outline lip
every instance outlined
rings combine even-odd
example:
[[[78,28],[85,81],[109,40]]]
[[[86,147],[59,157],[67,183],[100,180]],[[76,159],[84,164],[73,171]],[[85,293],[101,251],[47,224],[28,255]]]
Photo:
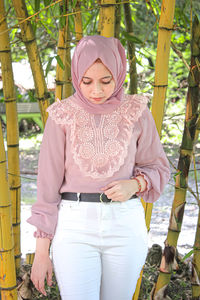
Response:
[[[103,98],[104,97],[94,98],[95,97],[91,98],[95,101],[101,101]]]

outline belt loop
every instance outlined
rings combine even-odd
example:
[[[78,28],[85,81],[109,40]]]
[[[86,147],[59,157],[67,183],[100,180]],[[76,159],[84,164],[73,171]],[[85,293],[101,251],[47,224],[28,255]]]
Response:
[[[80,201],[80,193],[77,193],[77,203],[81,202]]]

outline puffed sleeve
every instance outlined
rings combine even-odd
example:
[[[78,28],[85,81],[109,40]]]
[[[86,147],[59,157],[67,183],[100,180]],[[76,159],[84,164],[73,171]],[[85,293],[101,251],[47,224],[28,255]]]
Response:
[[[65,147],[65,132],[64,127],[55,123],[56,122],[49,117],[46,123],[42,142],[40,150],[38,167],[37,188],[37,199],[36,203],[32,207],[32,216],[26,221],[29,223],[37,227],[37,234],[34,235],[37,237],[49,237],[51,238],[54,234],[57,223],[58,204],[60,203],[61,197],[59,191],[62,185],[64,178]]]
[[[170,176],[170,172],[169,163],[161,143],[152,114],[147,107],[142,114],[138,122],[138,125],[140,129],[140,134],[137,143],[137,148],[135,161],[134,176],[143,175],[147,182],[147,189],[143,192],[138,194],[138,196],[142,197],[145,202],[155,202],[159,197],[163,191],[165,185],[169,180]]]

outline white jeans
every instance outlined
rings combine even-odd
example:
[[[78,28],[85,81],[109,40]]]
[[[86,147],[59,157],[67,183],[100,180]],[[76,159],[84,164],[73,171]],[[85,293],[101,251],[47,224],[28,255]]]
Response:
[[[59,209],[58,218],[58,222],[55,235],[52,243],[51,250],[54,268],[62,300],[131,300],[134,293],[138,277],[146,258],[148,246],[147,239],[147,232],[145,224],[144,212],[140,199],[136,198],[125,202],[95,203],[62,200]]]

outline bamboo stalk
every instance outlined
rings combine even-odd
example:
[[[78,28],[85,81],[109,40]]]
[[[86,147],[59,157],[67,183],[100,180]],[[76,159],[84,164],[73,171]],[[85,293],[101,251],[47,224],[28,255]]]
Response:
[[[70,45],[70,40],[69,23],[68,16],[66,17],[62,17],[62,22],[60,22],[59,36],[58,45],[58,51],[57,53],[61,60],[62,60],[64,67],[64,71],[61,66],[57,62],[56,73],[56,88],[55,99],[61,99],[66,98],[72,94],[72,87],[70,77],[71,79],[71,66]],[[63,7],[63,3],[60,4],[60,8],[61,14],[62,15],[66,14],[68,9],[68,2],[69,1],[65,0],[65,7]]]
[[[62,92],[64,83],[63,78],[63,73],[64,73],[62,68],[57,61],[56,70],[56,83],[55,96],[55,100],[60,99],[62,99]],[[63,63],[64,54],[65,50],[64,48],[65,40],[65,27],[59,29],[58,47],[57,54]]]
[[[12,206],[12,219],[14,236],[15,246],[15,259],[16,269],[18,269],[20,265],[21,252],[20,245],[20,213],[21,191],[20,173],[19,160],[19,138],[18,123],[16,101],[16,97],[15,90],[12,67],[11,54],[9,39],[6,20],[4,17],[6,15],[4,5],[4,1],[2,0],[0,2],[0,32],[5,32],[0,35],[0,57],[2,73],[3,85],[3,92],[6,106],[7,134],[8,161],[9,183],[10,194]]]
[[[78,0],[75,7],[75,12],[78,12],[75,15],[75,29],[76,39],[76,43],[78,43],[83,36],[82,19],[81,12],[80,14],[81,8],[80,1]]]
[[[129,74],[130,78],[129,89],[130,94],[136,94],[137,92],[137,76],[136,61],[135,48],[135,44],[132,42],[131,41],[127,41],[128,49],[129,68]],[[134,35],[133,24],[131,16],[131,8],[129,3],[125,3],[124,5],[123,3],[124,11],[124,15],[126,27],[126,31],[131,35]]]
[[[115,14],[115,8],[116,2],[112,0],[101,0],[100,19],[100,27],[99,25],[100,33],[101,35],[107,37],[113,37],[114,35]]]
[[[11,205],[8,184],[7,172],[6,159],[6,155],[4,145],[2,128],[0,124],[0,179],[1,177],[0,184],[0,229],[1,227],[0,234],[0,299],[4,300],[8,299],[12,299],[17,300],[16,281],[16,275],[14,255],[14,243],[12,227],[12,218]],[[2,11],[3,1],[1,0],[0,3],[0,14]]]
[[[198,111],[200,91],[199,87],[200,81],[200,72],[196,64],[197,58],[200,62],[200,49],[198,43],[196,43],[200,38],[200,25],[196,16],[193,25],[193,34],[191,38],[191,58],[190,71],[188,81],[189,86],[187,95],[186,104],[185,125],[180,149],[180,153],[177,170],[178,174],[176,177],[175,191],[169,224],[169,227],[165,247],[169,251],[164,251],[165,255],[163,255],[160,268],[160,273],[153,294],[153,299],[159,296],[162,297],[161,290],[164,294],[165,289],[169,283],[174,262],[175,251],[178,239],[181,229],[184,212],[184,208],[186,201],[186,195],[188,183],[188,176],[190,165],[192,158],[195,139],[195,133],[198,120]],[[195,251],[196,257],[195,264],[199,265],[199,251]],[[197,239],[197,249],[199,244],[199,236]],[[167,253],[171,253],[170,261]],[[200,276],[199,270],[196,275]]]
[[[192,276],[191,280],[192,284],[192,299],[194,300],[198,300],[200,297],[200,204],[199,202],[198,209],[199,209],[198,220],[196,229],[196,233],[194,245],[194,253],[192,263]]]
[[[27,18],[28,18],[28,14],[25,2],[25,0],[12,0],[18,21],[21,29],[21,34],[22,40],[25,44],[32,72],[35,86],[36,94],[37,99],[39,103],[43,125],[45,125],[48,115],[46,110],[49,105],[49,93],[48,93],[41,62],[39,53],[34,33],[32,27],[31,22],[27,20],[23,22],[19,22]]]
[[[66,22],[67,22],[66,26],[65,35],[65,46],[64,61],[65,69],[63,75],[64,86],[63,87],[63,98],[66,98],[72,95],[73,91],[71,79],[71,55],[70,34],[69,28],[68,17],[67,18]]]
[[[120,31],[121,15],[121,4],[117,4],[119,5],[116,5],[115,10],[115,38],[119,39]],[[120,0],[117,0],[116,3],[120,2]]]
[[[169,1],[163,0],[161,7],[161,12],[159,24],[158,38],[157,47],[157,52],[155,70],[155,82],[153,98],[152,103],[152,114],[154,118],[158,133],[161,135],[161,131],[163,119],[164,111],[164,106],[166,94],[168,79],[168,75],[169,55],[170,49],[171,33],[173,28],[173,24],[175,5],[175,0]],[[146,225],[148,230],[150,229],[150,224],[152,212],[153,204],[149,203],[145,203],[142,198],[142,203],[144,208]],[[140,288],[141,279],[139,279],[138,282],[133,300],[137,300],[139,292],[138,291]]]
[[[194,246],[194,253],[192,263],[192,277],[191,281],[192,285],[192,300],[196,300],[200,298],[200,202],[197,181],[197,175],[196,178],[196,186],[198,203],[198,207],[199,211],[197,224],[196,231]],[[194,90],[193,88],[193,93],[192,97],[199,98],[200,98],[200,67],[199,69],[200,63],[200,46],[199,42],[200,38],[200,23],[197,17],[195,16],[192,28],[192,54],[194,61],[195,68],[193,68],[193,79],[197,78],[195,81],[196,85],[196,89]],[[195,140],[197,140],[199,135],[200,123],[200,115],[198,115],[198,120],[196,125]],[[194,159],[194,168],[195,166],[195,157]],[[196,96],[195,92],[196,90],[197,94]],[[196,167],[195,169],[195,175],[196,173]],[[200,108],[200,103],[199,106]]]

